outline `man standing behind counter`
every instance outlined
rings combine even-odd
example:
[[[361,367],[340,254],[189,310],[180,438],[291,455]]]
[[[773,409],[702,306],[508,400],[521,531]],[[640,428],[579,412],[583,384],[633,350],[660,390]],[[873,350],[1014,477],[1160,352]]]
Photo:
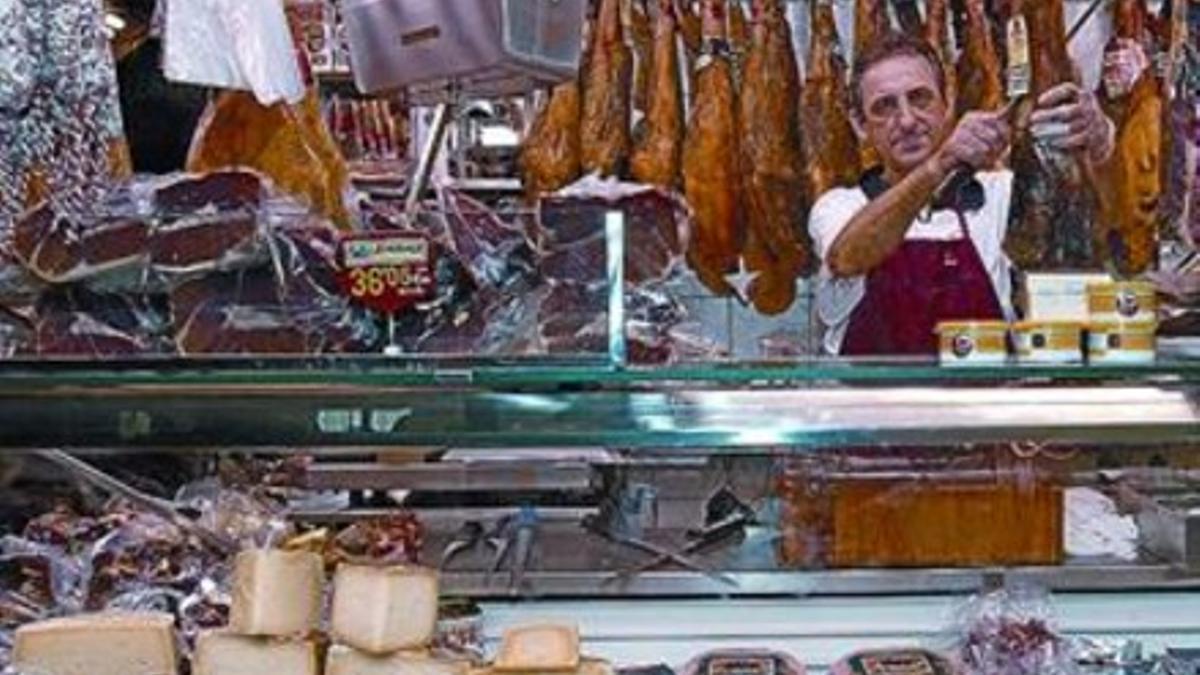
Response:
[[[1006,111],[966,113],[956,124],[944,95],[945,74],[939,58],[924,41],[902,34],[892,34],[872,45],[856,59],[851,85],[852,121],[861,142],[872,144],[883,164],[863,176],[858,187],[833,189],[820,197],[811,211],[809,230],[824,262],[817,288],[817,312],[825,328],[824,347],[829,354],[846,356],[936,354],[935,326],[941,321],[1013,319],[1011,265],[1002,248],[1008,223],[1013,179],[1012,172],[991,170],[1004,155],[1012,138]],[[1114,128],[1093,97],[1073,84],[1064,84],[1041,95],[1030,121],[1054,150],[1080,154],[1093,165],[1106,161],[1114,149]],[[952,175],[966,167],[976,172],[970,180],[953,180],[951,189],[934,196]]]

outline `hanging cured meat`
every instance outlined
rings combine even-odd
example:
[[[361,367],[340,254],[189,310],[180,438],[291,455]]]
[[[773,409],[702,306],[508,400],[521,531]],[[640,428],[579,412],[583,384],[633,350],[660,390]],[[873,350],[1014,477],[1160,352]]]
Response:
[[[226,91],[213,101],[202,117],[187,162],[188,172],[201,173],[233,167],[253,168],[270,177],[279,188],[306,201],[310,207],[343,227],[349,227],[349,216],[343,201],[343,192],[348,184],[349,172],[334,140],[324,123],[316,90],[311,87],[303,101],[297,105],[279,104],[268,107],[260,105],[250,92]]]
[[[868,45],[876,42],[890,31],[890,24],[885,0],[855,0],[854,7],[854,36],[853,53],[855,58],[865,50]],[[868,144],[862,144],[859,149],[861,166],[865,169],[871,168],[879,163],[878,155],[872,146]]]
[[[945,100],[950,104],[952,110],[956,99],[957,84],[955,78],[951,76],[951,67],[954,63],[953,47],[950,32],[947,0],[927,0],[926,7],[927,17],[924,27],[924,35],[925,39],[938,55],[942,63],[943,71],[946,75],[944,92]]]
[[[630,130],[633,57],[623,38],[620,0],[601,0],[593,46],[582,77],[581,163],[584,173],[596,173],[602,176],[614,176],[622,173],[628,160],[630,149]]]
[[[281,103],[268,107],[260,105],[251,93],[242,91],[225,91],[211,103],[199,122],[186,165],[188,172],[202,173],[231,168],[253,168],[270,177],[277,187],[306,202],[313,210],[330,219],[341,228],[350,227],[350,217],[344,201],[344,194],[349,184],[349,170],[339,148],[322,115],[320,97],[315,83],[298,15],[288,13],[289,25],[296,48],[296,56],[307,90],[304,99],[296,105]]]
[[[693,225],[688,248],[688,259],[701,281],[714,293],[725,295],[731,291],[725,275],[736,270],[743,236],[740,218],[741,189],[736,96],[730,59],[722,48],[726,33],[725,0],[704,0],[702,7],[705,53],[699,60],[694,78],[694,89],[683,155],[684,192],[693,214]]]
[[[635,181],[672,189],[678,184],[683,140],[685,132],[683,97],[676,43],[676,19],[670,0],[659,0],[656,21],[650,86],[648,92],[645,129],[637,143],[631,161],[631,172]]]
[[[554,87],[549,99],[533,123],[520,151],[519,162],[524,189],[528,197],[532,199],[558,190],[574,181],[580,175],[580,153],[579,128],[581,109],[579,86],[575,80]]]
[[[1101,191],[1105,196],[1100,222],[1107,231],[1108,248],[1118,269],[1125,274],[1135,274],[1145,271],[1155,260],[1158,227],[1159,205],[1162,189],[1160,166],[1164,104],[1161,91],[1152,71],[1148,67],[1138,77],[1129,91],[1125,91],[1120,77],[1106,79],[1105,107],[1118,126],[1114,157],[1100,177]],[[1119,0],[1115,8],[1114,35],[1106,52],[1115,56],[1124,48],[1137,48],[1145,38],[1146,10],[1141,0]]]
[[[1049,149],[1038,149],[1027,123],[1037,97],[1060,84],[1074,81],[1074,68],[1067,50],[1063,0],[1016,0],[1013,4],[1014,16],[1019,16],[1027,29],[1031,70],[1031,95],[1024,99],[1017,111],[1017,135],[1012,159],[1016,180],[1014,187],[1014,212],[1006,240],[1006,248],[1010,257],[1019,268],[1032,269],[1094,268],[1100,254],[1090,226],[1095,209],[1095,196],[1082,164],[1077,158]]]
[[[627,6],[629,34],[635,58],[634,84],[632,104],[634,110],[645,111],[651,83],[651,71],[652,53],[654,46],[654,31],[645,0],[630,0]]]
[[[703,37],[700,17],[693,11],[692,0],[674,0],[674,5],[678,21],[680,35],[684,45],[691,58],[698,56],[702,46]]]
[[[885,0],[854,0],[854,56],[860,55],[867,46],[877,41],[889,31],[890,27]]]
[[[846,66],[838,43],[832,0],[812,0],[811,12],[813,31],[807,63],[808,72],[801,100],[801,117],[805,154],[806,193],[810,202],[814,202],[823,194],[834,187],[852,185],[858,180],[860,173],[858,142],[848,116],[849,98],[845,83]]]
[[[994,110],[1004,104],[1005,96],[1001,62],[993,42],[991,29],[983,0],[965,0],[965,21],[962,53],[957,65],[957,110],[959,115],[972,110]]]
[[[803,231],[804,202],[803,161],[798,112],[801,90],[798,67],[782,0],[753,0],[754,28],[744,65],[739,117],[746,228],[766,250],[772,259],[751,288],[751,299],[758,310],[767,314],[776,314],[786,310],[795,299],[795,281],[810,261],[807,246],[801,244],[800,235]]]
[[[554,87],[549,99],[537,115],[522,144],[518,160],[524,189],[528,198],[533,199],[558,190],[576,180],[581,172],[580,124],[582,107],[580,85],[577,78]],[[589,15],[582,28],[581,72],[586,70],[590,61],[592,25],[595,17],[590,13],[596,7],[594,3],[589,6]]]
[[[745,54],[748,49],[751,38],[751,30],[742,5],[742,0],[729,0],[728,16],[729,34],[729,40],[735,54],[740,57]]]

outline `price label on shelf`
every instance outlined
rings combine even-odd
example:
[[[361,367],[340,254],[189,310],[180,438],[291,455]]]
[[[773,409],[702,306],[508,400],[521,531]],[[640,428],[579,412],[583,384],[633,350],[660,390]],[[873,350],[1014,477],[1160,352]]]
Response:
[[[393,314],[431,296],[435,288],[432,248],[428,239],[418,233],[379,232],[348,235],[340,240],[338,249],[339,281],[343,293],[355,303],[382,313]]]

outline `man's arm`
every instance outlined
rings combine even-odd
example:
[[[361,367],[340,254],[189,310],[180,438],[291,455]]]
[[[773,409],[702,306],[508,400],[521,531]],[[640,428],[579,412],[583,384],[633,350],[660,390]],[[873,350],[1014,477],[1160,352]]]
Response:
[[[864,274],[878,266],[901,245],[910,226],[948,174],[940,166],[936,158],[930,158],[881,195],[869,202],[854,215],[831,247],[827,262],[830,272],[838,278]]]
[[[969,113],[962,118],[950,136],[932,156],[905,176],[899,183],[871,201],[854,215],[830,248],[826,263],[833,275],[839,277],[854,276],[864,274],[881,265],[903,242],[909,227],[948,177],[959,168],[981,169],[991,165],[1002,155],[1009,143],[1010,133],[1005,111]]]

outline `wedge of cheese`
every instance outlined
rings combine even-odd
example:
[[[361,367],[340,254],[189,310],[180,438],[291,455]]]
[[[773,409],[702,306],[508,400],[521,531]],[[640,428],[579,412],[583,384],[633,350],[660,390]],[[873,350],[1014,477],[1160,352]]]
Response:
[[[580,667],[580,640],[578,626],[570,624],[533,624],[511,628],[505,631],[500,649],[493,666],[496,671],[504,672],[523,671],[574,671]]]
[[[211,631],[203,633],[198,637],[193,662],[193,675],[320,675],[320,667],[315,644],[308,641],[296,641],[236,635],[225,631]]]
[[[235,561],[232,599],[229,626],[232,632],[244,635],[286,637],[305,636],[318,628],[321,614],[323,588],[325,581],[323,562],[319,555],[303,551],[254,550],[240,552]]]
[[[324,675],[467,675],[470,665],[464,661],[449,661],[432,658],[424,651],[410,652],[404,651],[386,655],[374,655],[341,645],[334,645],[327,653]]]
[[[173,616],[160,613],[125,613],[121,614],[91,614],[27,624],[16,631],[12,656],[13,666],[24,675],[174,675],[177,671]]]
[[[387,654],[398,651],[425,647],[433,637],[438,611],[438,579],[435,571],[413,566],[376,567],[355,565],[341,565],[335,575],[331,630],[334,641],[371,654]]]

